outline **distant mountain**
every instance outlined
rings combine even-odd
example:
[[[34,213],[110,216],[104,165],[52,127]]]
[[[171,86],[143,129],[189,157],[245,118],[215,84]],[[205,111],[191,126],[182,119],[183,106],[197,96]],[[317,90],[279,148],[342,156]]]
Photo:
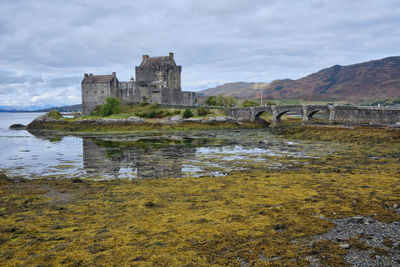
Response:
[[[38,110],[39,109],[47,108],[48,107],[52,107],[48,105],[46,106],[0,106],[0,112],[33,112]]]
[[[60,112],[80,112],[81,110],[81,104],[78,104],[74,105],[65,106],[57,107],[53,107],[44,109],[36,110],[39,112],[59,111]]]
[[[208,89],[202,91],[200,92],[207,96],[212,96],[220,94],[227,96],[233,96],[241,98],[255,98],[257,95],[257,90],[264,89],[268,88],[269,83],[252,83],[240,82],[237,82],[233,83],[226,83],[217,87]]]
[[[25,107],[15,106],[0,106],[0,112],[48,112],[54,110],[62,112],[77,112],[81,111],[81,104],[76,104],[78,105],[73,105],[57,107],[52,107],[51,105],[41,106],[29,106]]]
[[[260,91],[252,88],[259,87],[263,87],[263,98],[270,99],[292,99],[315,100],[341,100],[358,103],[364,102],[369,103],[400,96],[400,57],[390,57],[379,60],[375,60],[363,63],[346,66],[342,66],[336,65],[305,77],[297,80],[293,80],[287,79],[274,81],[269,84],[263,83],[245,83],[241,82],[226,84],[201,91],[205,95],[215,95],[219,94],[228,95],[232,95],[256,99],[260,97]]]

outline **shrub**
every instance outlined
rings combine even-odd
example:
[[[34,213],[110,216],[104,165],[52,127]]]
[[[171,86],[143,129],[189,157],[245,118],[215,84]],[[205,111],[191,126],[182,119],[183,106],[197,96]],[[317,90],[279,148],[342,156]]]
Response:
[[[154,103],[150,105],[149,108],[152,109],[158,109],[160,107],[158,103]]]
[[[231,106],[236,104],[237,102],[234,96],[224,96],[220,94],[217,96],[212,96],[207,99],[205,103],[209,106]]]
[[[144,101],[140,103],[139,106],[142,107],[149,105],[150,104],[146,101]]]
[[[163,118],[167,116],[171,115],[171,113],[167,111],[162,110],[157,108],[150,108],[150,106],[148,107],[145,108],[147,109],[140,110],[136,112],[135,111],[135,115],[143,118]]]
[[[217,106],[217,100],[216,96],[212,96],[208,97],[208,98],[205,103],[209,106]]]
[[[184,111],[182,116],[185,118],[188,118],[193,117],[193,113],[191,109],[190,108],[186,108]]]
[[[100,116],[100,114],[101,106],[96,106],[96,108],[92,111],[90,115],[93,116]]]
[[[105,104],[101,106],[100,113],[101,116],[108,116],[114,114],[118,114],[120,111],[119,106],[120,108],[120,99],[111,97],[107,97],[106,99],[106,103]]]
[[[210,112],[207,108],[203,107],[198,107],[196,110],[198,116],[208,116],[206,115],[210,114]]]
[[[246,99],[246,100],[243,101],[241,105],[243,106],[241,107],[248,107],[255,106],[259,106],[259,102],[251,100]]]

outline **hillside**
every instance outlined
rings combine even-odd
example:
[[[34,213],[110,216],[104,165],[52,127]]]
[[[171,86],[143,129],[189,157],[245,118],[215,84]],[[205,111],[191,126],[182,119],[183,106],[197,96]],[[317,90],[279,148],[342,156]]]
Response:
[[[400,57],[389,57],[379,60],[375,60],[363,63],[346,66],[342,66],[336,65],[305,77],[297,80],[283,79],[285,80],[275,80],[269,84],[259,83],[267,86],[263,91],[263,98],[270,99],[293,99],[316,100],[341,100],[358,103],[369,103],[392,98],[400,96]],[[232,83],[227,86],[223,85],[202,91],[207,96],[211,91],[213,94],[234,95],[229,93],[229,88],[234,88],[233,92],[237,95],[248,98],[259,98],[260,94],[259,90],[249,89],[249,87],[253,88],[260,84],[239,82],[241,83]]]
[[[53,107],[44,109],[36,110],[39,112],[59,111],[60,112],[80,112],[82,107],[81,108],[81,104],[77,104],[75,105],[64,106],[58,107]]]
[[[255,98],[257,95],[257,91],[261,90],[260,89],[260,88],[265,89],[267,88],[269,84],[267,83],[252,83],[240,82],[237,82],[233,83],[226,83],[217,87],[208,89],[202,91],[200,92],[207,96],[211,96],[221,94],[227,96],[234,96],[240,98]]]

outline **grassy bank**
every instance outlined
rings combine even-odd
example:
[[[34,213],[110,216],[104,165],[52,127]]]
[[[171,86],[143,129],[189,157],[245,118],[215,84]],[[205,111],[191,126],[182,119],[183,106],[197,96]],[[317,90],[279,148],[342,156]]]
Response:
[[[400,215],[391,207],[396,203],[400,203],[400,152],[399,131],[374,128],[308,127],[289,127],[276,130],[279,135],[301,140],[322,140],[343,144],[343,150],[318,158],[296,158],[269,156],[265,162],[275,161],[292,166],[284,169],[270,169],[262,162],[250,162],[246,171],[233,172],[223,177],[200,177],[196,178],[96,181],[66,180],[24,180],[15,182],[1,175],[0,200],[0,265],[66,265],[71,266],[106,265],[181,266],[238,266],[243,261],[258,266],[309,266],[308,256],[316,257],[323,265],[346,266],[343,257],[348,251],[339,246],[339,242],[325,241],[308,242],[313,236],[324,233],[335,226],[330,220],[358,215],[371,216],[382,222],[400,221]],[[387,254],[387,248],[373,249],[352,240],[350,244],[361,248],[375,256]]]
[[[190,122],[185,122],[173,124],[163,124],[156,120],[144,123],[126,124],[107,124],[97,125],[91,121],[79,123],[75,123],[67,121],[62,121],[45,123],[41,123],[39,127],[32,128],[29,130],[49,130],[66,132],[77,133],[115,133],[122,132],[145,131],[174,131],[197,130],[226,129],[241,129],[262,128],[263,124],[247,122],[239,124],[231,122],[214,122],[210,123]]]
[[[119,113],[107,116],[101,116],[96,112],[90,116],[71,118],[64,118],[60,113],[52,111],[46,114],[52,120],[43,120],[29,124],[28,129],[32,131],[39,130],[50,130],[68,132],[122,132],[159,130],[164,131],[201,130],[218,129],[229,129],[262,128],[263,124],[248,122],[239,123],[232,121],[218,121],[212,118],[226,115],[221,109],[206,109],[202,107],[193,110],[187,109],[181,109],[163,108],[156,104],[142,106],[136,106],[124,105],[119,108]],[[191,118],[200,119],[203,121],[187,121],[183,120],[175,121],[167,121],[174,116],[182,116]],[[140,118],[142,121],[131,122],[126,120],[131,117]],[[123,120],[118,121],[103,123],[102,120]]]

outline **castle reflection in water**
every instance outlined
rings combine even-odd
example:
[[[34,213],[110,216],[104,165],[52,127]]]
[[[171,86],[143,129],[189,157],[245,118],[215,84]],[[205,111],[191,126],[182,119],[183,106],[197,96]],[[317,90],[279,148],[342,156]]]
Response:
[[[163,146],[156,140],[142,141],[138,142],[122,141],[113,141],[96,138],[83,137],[83,165],[86,172],[89,176],[129,177],[149,178],[168,177],[178,177],[183,176],[184,160],[195,156],[196,149],[186,145],[171,145]]]

